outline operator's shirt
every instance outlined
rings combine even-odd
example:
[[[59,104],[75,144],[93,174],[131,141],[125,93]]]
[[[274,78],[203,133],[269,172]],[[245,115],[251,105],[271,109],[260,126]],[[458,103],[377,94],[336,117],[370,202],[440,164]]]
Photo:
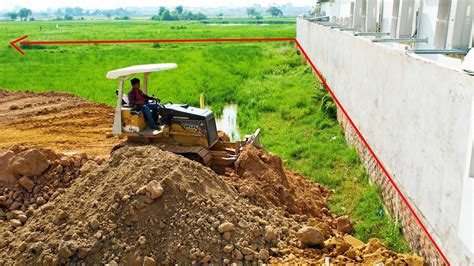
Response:
[[[135,97],[135,101],[137,105],[145,105],[146,101],[145,103],[145,98],[142,92],[139,90],[134,89],[133,92],[134,90]]]

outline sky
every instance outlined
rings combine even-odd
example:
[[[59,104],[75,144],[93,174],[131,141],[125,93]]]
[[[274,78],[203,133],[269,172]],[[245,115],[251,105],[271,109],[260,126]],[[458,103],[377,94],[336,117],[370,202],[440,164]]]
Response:
[[[316,2],[316,0],[265,0],[261,1],[251,0],[222,0],[218,1],[212,0],[202,0],[198,1],[194,0],[136,0],[132,1],[128,0],[83,0],[79,1],[75,0],[0,0],[0,10],[12,10],[20,6],[35,10],[45,10],[49,8],[74,7],[78,6],[84,9],[113,9],[123,7],[146,7],[173,6],[182,5],[186,7],[238,7],[251,6],[255,4],[259,4],[264,7],[272,4],[281,5],[290,3],[294,6],[313,6]]]

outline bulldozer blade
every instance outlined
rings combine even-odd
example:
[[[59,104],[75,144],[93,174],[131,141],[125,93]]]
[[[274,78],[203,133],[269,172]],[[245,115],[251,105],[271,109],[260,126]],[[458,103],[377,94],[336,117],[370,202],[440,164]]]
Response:
[[[246,135],[245,138],[245,145],[250,144],[258,148],[263,148],[263,146],[260,142],[259,140],[260,128],[257,128],[254,134],[250,135]]]

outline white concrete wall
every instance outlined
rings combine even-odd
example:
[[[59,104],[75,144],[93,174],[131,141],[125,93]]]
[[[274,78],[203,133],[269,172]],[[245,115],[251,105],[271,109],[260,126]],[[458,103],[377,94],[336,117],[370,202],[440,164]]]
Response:
[[[452,265],[465,265],[474,263],[473,230],[472,232],[473,210],[474,179],[468,177],[468,167],[470,159],[474,128],[473,109],[474,77],[407,53],[403,50],[372,42],[365,38],[353,36],[349,33],[311,23],[302,19],[297,20],[297,39],[326,79],[331,88],[372,148],[414,207],[420,211],[425,225],[448,258]]]

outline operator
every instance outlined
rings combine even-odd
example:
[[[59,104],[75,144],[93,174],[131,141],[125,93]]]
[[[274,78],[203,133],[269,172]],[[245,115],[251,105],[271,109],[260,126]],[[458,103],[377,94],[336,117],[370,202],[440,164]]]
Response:
[[[132,88],[128,94],[129,103],[137,110],[139,110],[143,112],[149,128],[152,129],[156,129],[156,124],[153,118],[151,111],[153,110],[157,111],[159,105],[155,103],[149,103],[150,99],[158,102],[161,101],[157,98],[149,96],[143,93],[143,92],[140,88],[140,80],[137,78],[133,78],[131,81]]]

